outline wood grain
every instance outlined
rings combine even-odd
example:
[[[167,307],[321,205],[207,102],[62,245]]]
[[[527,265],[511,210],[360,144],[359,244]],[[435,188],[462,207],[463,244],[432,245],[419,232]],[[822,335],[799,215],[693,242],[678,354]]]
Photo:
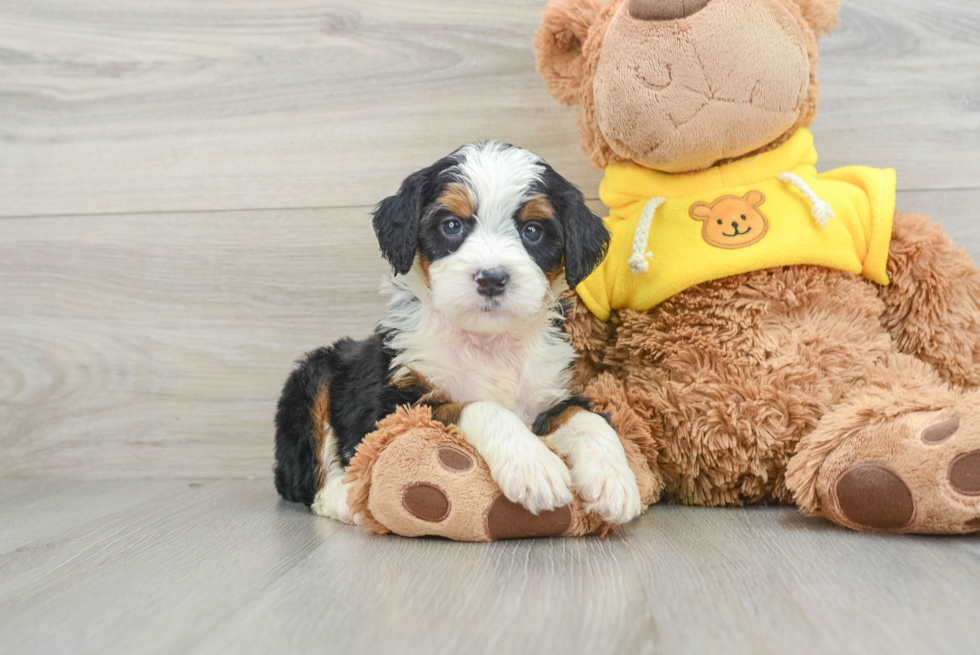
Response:
[[[311,521],[312,515],[304,509],[280,503],[267,480],[256,483],[245,481],[205,484],[191,482],[100,518],[64,527],[52,537],[40,539],[0,556],[0,650],[13,653],[106,652],[147,653],[187,652],[189,645],[246,600],[259,596],[265,588],[304,558],[312,548],[328,540],[342,524],[330,521]],[[116,481],[109,483],[82,483],[80,488],[123,495],[132,487],[132,482]],[[0,504],[0,521],[9,518],[10,506]],[[74,491],[68,487],[59,497],[70,496]],[[4,481],[0,487],[25,483]]]
[[[366,337],[384,307],[378,284],[387,269],[380,257],[365,208],[162,215],[0,219],[0,451],[0,477],[36,478],[195,477],[270,476],[272,463],[272,420],[280,387],[295,360],[305,352],[345,336]],[[927,213],[934,208],[941,223],[980,261],[980,230],[974,217],[980,190],[901,193],[898,206]]]
[[[497,138],[536,150],[595,198],[599,178],[580,153],[574,110],[557,105],[535,72],[532,38],[546,0],[419,0],[391,1],[227,0],[221,2],[93,0],[81,4],[47,0],[9,0],[0,6],[0,216],[120,213],[371,205],[392,191],[404,176],[469,140]],[[824,166],[865,164],[897,167],[901,189],[975,188],[980,167],[980,17],[971,0],[892,0],[884,12],[877,0],[847,0],[839,29],[821,46],[822,107],[815,129]]]
[[[279,391],[295,360],[307,351],[346,336],[367,337],[383,307],[378,288],[385,269],[365,209],[185,215],[10,219],[0,221],[0,451],[0,476],[116,477],[121,476],[209,477],[271,474],[272,420]]]
[[[496,653],[967,653],[976,650],[971,608],[980,603],[980,548],[975,539],[877,536],[849,532],[789,508],[713,509],[659,505],[612,537],[463,544],[439,540],[372,536],[277,500],[268,479],[185,485],[115,510],[100,518],[64,525],[58,515],[39,514],[34,537],[15,550],[0,553],[0,649],[21,654],[217,652]],[[88,498],[129,494],[132,482],[84,482],[77,488]],[[0,481],[0,498],[19,493],[18,486],[36,483]],[[67,487],[46,490],[51,502],[74,492]],[[11,505],[0,504],[0,526],[11,518]]]

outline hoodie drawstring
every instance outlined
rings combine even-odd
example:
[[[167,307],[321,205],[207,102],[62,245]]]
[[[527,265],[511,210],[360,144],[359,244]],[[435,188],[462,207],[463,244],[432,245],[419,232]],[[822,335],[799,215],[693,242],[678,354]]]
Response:
[[[812,217],[817,221],[821,228],[826,228],[830,218],[834,217],[835,214],[830,204],[820,199],[805,181],[797,175],[789,172],[784,172],[777,175],[777,179],[781,181],[792,185],[798,189],[806,198],[810,202],[812,207],[811,212]]]
[[[635,276],[649,271],[648,258],[652,259],[652,252],[646,252],[646,250],[653,219],[656,212],[668,199],[661,197],[654,197],[647,202],[643,210],[635,232],[632,247],[632,254],[628,261],[630,267]]]

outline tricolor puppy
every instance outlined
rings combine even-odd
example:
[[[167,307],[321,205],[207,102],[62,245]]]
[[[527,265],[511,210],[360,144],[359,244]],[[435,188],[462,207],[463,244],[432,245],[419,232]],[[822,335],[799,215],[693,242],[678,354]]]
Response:
[[[372,219],[382,252],[396,273],[386,284],[391,300],[374,334],[365,341],[343,340],[308,354],[287,381],[278,406],[275,483],[283,498],[305,503],[319,514],[351,523],[342,477],[355,449],[375,423],[403,404],[429,404],[437,421],[457,425],[462,436],[479,451],[506,497],[536,513],[569,504],[573,487],[603,519],[620,524],[640,514],[639,490],[617,435],[604,418],[589,411],[589,400],[570,395],[571,367],[576,355],[561,328],[560,295],[588,275],[603,257],[609,236],[600,219],[587,208],[579,191],[535,154],[512,146],[491,142],[466,146],[405,180],[398,193],[380,203]],[[572,463],[571,471],[536,435],[546,436]]]

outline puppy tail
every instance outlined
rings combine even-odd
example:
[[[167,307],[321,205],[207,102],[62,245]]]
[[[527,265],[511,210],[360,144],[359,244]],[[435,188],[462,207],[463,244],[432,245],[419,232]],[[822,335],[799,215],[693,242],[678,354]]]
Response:
[[[307,354],[298,364],[285,383],[278,405],[276,416],[275,457],[275,488],[284,499],[310,506],[323,482],[322,455],[321,451],[329,421],[329,385],[332,375],[335,354],[332,348],[321,348]]]

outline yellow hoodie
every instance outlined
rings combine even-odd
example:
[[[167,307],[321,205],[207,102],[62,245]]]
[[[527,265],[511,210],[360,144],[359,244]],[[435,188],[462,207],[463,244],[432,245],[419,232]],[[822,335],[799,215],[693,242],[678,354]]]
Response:
[[[848,167],[818,175],[812,134],[803,128],[779,148],[750,159],[737,161],[692,174],[668,174],[633,165],[608,166],[599,194],[611,213],[605,222],[611,234],[609,253],[599,268],[577,287],[578,294],[597,317],[607,321],[613,309],[647,310],[692,286],[716,279],[772,267],[811,264],[859,274],[882,285],[889,284],[886,269],[896,197],[895,170]]]

